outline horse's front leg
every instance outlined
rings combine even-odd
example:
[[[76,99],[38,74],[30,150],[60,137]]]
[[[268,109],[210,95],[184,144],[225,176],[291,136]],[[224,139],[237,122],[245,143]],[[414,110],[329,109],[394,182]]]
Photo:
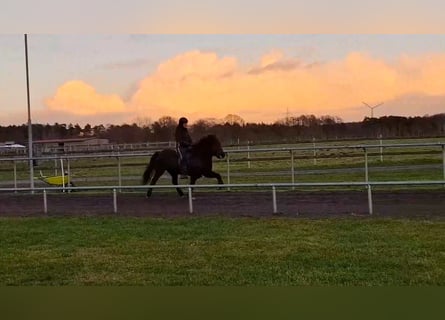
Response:
[[[209,172],[204,173],[204,176],[208,178],[216,178],[218,182],[218,184],[224,184],[223,180],[222,179],[221,175],[213,171],[209,171]]]
[[[201,177],[201,175],[195,176],[197,175],[190,175],[190,180],[189,184],[191,185],[195,185],[197,180],[197,179]],[[191,191],[193,191],[194,190],[192,186]],[[192,199],[195,199],[194,195],[193,197],[192,195]]]

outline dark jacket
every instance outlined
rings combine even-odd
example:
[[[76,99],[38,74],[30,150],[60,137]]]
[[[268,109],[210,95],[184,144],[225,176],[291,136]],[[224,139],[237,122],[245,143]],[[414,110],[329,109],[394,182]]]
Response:
[[[188,147],[192,145],[192,140],[188,132],[188,129],[182,126],[183,125],[179,125],[176,127],[175,134],[175,138],[176,142],[179,147]]]

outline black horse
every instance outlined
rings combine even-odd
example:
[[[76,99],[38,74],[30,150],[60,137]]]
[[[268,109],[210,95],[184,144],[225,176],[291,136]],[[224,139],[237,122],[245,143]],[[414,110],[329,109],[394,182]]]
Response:
[[[212,156],[215,156],[220,159],[224,158],[225,154],[219,141],[215,135],[209,135],[204,137],[196,143],[191,146],[190,153],[188,160],[188,174],[190,177],[190,183],[191,185],[195,184],[196,180],[201,177],[216,178],[219,184],[224,184],[220,174],[212,171]],[[158,180],[166,170],[172,177],[172,182],[174,185],[178,185],[178,174],[180,173],[178,153],[172,149],[166,149],[154,153],[151,158],[143,175],[142,184],[147,184],[151,177],[150,185],[155,185]],[[178,194],[182,197],[184,194],[180,188],[176,188]],[[149,187],[146,196],[150,197],[153,189]]]

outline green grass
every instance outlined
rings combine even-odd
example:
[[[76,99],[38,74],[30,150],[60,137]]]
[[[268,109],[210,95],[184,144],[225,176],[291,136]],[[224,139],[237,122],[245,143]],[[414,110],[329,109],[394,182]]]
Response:
[[[314,220],[278,218],[274,219],[220,218],[156,219],[152,218],[90,218],[0,218],[0,285],[176,285],[182,286],[209,285],[355,285],[359,286],[406,285],[445,285],[445,220],[373,219],[328,219]]]

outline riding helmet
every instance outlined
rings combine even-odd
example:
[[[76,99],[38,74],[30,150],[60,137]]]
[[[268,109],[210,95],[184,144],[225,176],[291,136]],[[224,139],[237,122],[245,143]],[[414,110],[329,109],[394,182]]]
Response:
[[[181,125],[185,123],[188,123],[188,119],[184,117],[181,117],[179,120],[179,124],[181,124]]]

